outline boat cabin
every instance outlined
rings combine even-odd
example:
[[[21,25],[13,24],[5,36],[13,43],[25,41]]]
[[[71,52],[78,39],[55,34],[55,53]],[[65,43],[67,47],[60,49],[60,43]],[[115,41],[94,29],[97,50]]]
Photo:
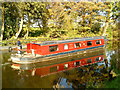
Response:
[[[42,55],[48,55],[53,54],[66,52],[78,50],[83,50],[84,48],[84,50],[96,47],[100,47],[104,45],[104,37],[100,36],[101,37],[92,37],[82,38],[78,38],[67,40],[50,41],[46,41],[41,43],[36,42],[30,43],[27,44],[27,53],[32,53]]]

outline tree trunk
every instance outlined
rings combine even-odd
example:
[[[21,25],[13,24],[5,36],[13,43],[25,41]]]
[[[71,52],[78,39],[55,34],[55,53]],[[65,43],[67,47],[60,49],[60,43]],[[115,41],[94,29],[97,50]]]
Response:
[[[27,38],[29,34],[30,26],[31,21],[30,23],[30,17],[28,13],[28,20],[27,27],[27,31],[25,35],[24,34],[24,38]]]
[[[1,35],[1,39],[0,39],[2,42],[3,38],[4,26],[4,16],[5,12],[4,14],[5,9],[3,4],[2,7],[2,22]]]
[[[27,38],[29,33],[29,32],[28,28],[27,31],[25,35],[24,34],[24,38]]]
[[[23,22],[23,17],[21,17],[20,26],[18,31],[15,36],[15,39],[17,39],[19,35],[22,30]]]
[[[39,28],[41,28],[39,20],[37,20]]]
[[[102,36],[105,36],[106,34],[107,29],[109,24],[107,21],[106,24],[104,28]]]

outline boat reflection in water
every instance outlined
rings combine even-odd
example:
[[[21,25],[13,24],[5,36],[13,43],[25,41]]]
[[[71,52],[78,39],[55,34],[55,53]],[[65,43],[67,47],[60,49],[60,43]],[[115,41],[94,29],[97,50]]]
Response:
[[[11,67],[18,70],[22,70],[26,71],[24,70],[31,72],[31,74],[32,76],[37,75],[41,76],[42,77],[46,76],[47,75],[54,74],[59,72],[68,70],[79,67],[93,64],[103,61],[104,61],[105,56],[104,52],[105,53],[104,49],[102,49],[92,52],[82,54],[78,55],[74,56],[76,55],[70,56],[72,57],[58,59],[50,61],[43,62],[32,64],[12,64],[12,66]]]

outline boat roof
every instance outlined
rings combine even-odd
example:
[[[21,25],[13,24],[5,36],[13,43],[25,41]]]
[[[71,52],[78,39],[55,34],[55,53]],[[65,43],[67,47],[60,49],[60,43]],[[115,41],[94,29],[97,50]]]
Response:
[[[38,42],[35,43],[31,43],[33,44],[42,45],[40,46],[45,45],[58,44],[63,43],[67,43],[80,41],[93,40],[100,39],[104,39],[104,36],[97,36],[95,37],[88,37],[80,38],[76,38],[67,40],[63,40],[49,41],[45,41],[41,43],[36,43]]]

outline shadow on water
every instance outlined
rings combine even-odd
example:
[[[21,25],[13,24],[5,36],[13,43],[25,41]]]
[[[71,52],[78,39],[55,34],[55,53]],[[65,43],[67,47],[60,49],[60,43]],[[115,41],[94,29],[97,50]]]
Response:
[[[115,52],[117,51],[103,49],[97,51],[91,52],[84,54],[77,55],[72,57],[63,58],[52,61],[45,62],[33,64],[25,65],[16,64],[9,62],[9,64],[4,64],[7,63],[8,63],[8,58],[10,57],[10,53],[6,52],[7,53],[2,53],[3,62],[2,63],[2,86],[4,88],[74,88],[102,88],[107,87],[107,82],[114,78],[113,75],[113,73],[111,75],[111,71],[116,72],[113,66],[115,66],[112,64],[117,62],[113,62],[112,58],[115,58],[111,56],[117,53]]]

